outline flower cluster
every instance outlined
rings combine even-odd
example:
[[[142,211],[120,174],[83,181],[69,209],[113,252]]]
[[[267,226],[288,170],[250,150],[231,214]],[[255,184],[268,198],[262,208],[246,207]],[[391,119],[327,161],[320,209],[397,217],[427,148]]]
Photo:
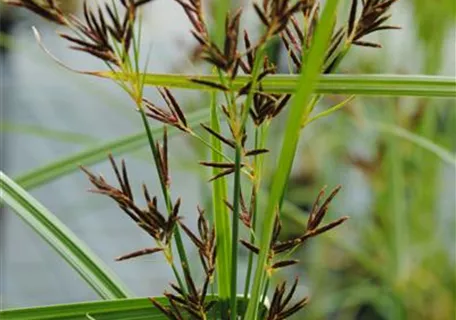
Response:
[[[320,203],[325,193],[324,189],[321,190],[316,199],[309,214],[308,220],[305,232],[300,237],[285,241],[279,241],[279,236],[282,229],[279,213],[276,217],[272,240],[270,245],[269,262],[267,269],[268,273],[271,274],[276,270],[285,267],[293,265],[299,262],[298,260],[291,260],[289,259],[274,261],[274,259],[277,255],[285,253],[285,256],[298,246],[303,244],[307,239],[317,236],[338,226],[349,218],[345,216],[337,219],[327,224],[320,226],[328,210],[330,202],[331,202],[339,191],[341,187],[337,186],[330,194],[320,205]],[[249,250],[256,254],[260,251],[258,247],[248,241],[241,239],[241,243]]]

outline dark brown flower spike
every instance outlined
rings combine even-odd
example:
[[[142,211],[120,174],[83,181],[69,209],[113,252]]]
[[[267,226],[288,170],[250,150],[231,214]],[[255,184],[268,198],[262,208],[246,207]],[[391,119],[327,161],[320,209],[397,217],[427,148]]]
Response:
[[[190,79],[190,81],[195,83],[200,84],[205,86],[210,87],[217,90],[228,91],[229,91],[229,88],[219,83],[205,80],[194,78],[192,79]]]
[[[254,3],[254,8],[258,16],[263,24],[267,27],[267,31],[265,36],[265,40],[273,36],[278,34],[285,29],[289,21],[293,15],[302,10],[309,8],[310,6],[307,1],[299,0],[297,2],[293,2],[289,0],[264,0],[261,8],[259,4]]]
[[[189,289],[188,293],[183,292],[179,287],[171,283],[171,287],[177,294],[167,292],[163,293],[170,303],[170,307],[164,306],[154,298],[150,298],[153,304],[160,310],[170,319],[187,319],[187,317],[183,318],[184,311],[190,315],[190,319],[203,320],[207,320],[207,315],[216,302],[216,300],[206,301],[207,291],[210,283],[210,279],[207,275],[201,288],[197,289],[191,277],[188,277],[188,273],[185,273]]]
[[[114,200],[118,205],[136,224],[157,241],[158,247],[142,249],[120,257],[116,260],[124,260],[148,254],[152,254],[167,249],[170,244],[173,233],[177,223],[180,218],[178,214],[180,205],[180,199],[177,200],[170,215],[166,218],[158,209],[157,199],[150,197],[147,187],[143,184],[143,189],[144,197],[147,203],[147,208],[141,208],[135,203],[131,189],[125,163],[123,160],[120,171],[111,154],[109,158],[120,187],[120,189],[109,184],[106,181],[102,176],[97,176],[93,174],[84,167],[80,167],[87,175],[95,188],[90,191],[105,195]]]
[[[173,115],[178,118],[181,123],[184,127],[187,127],[187,121],[179,105],[174,97],[171,93],[168,88],[162,88],[164,89],[159,89],[159,92],[162,97],[165,101]]]
[[[109,38],[109,32],[115,28],[118,23],[113,26],[108,26],[101,8],[97,6],[97,7],[91,10],[85,0],[83,8],[84,22],[73,16],[70,17],[71,23],[75,26],[79,33],[83,35],[85,39],[65,34],[61,34],[61,37],[69,41],[74,44],[70,48],[80,51],[86,52],[109,63],[120,66],[121,61],[115,52]]]
[[[285,295],[286,289],[286,281],[276,287],[271,303],[270,307],[267,314],[266,320],[282,320],[288,318],[303,308],[307,304],[309,299],[306,297],[293,304],[290,306],[288,306],[296,290],[298,282],[297,277],[287,295]]]
[[[325,193],[325,187],[320,191],[313,205],[310,213],[308,219],[307,230],[313,230],[318,227],[325,215],[328,209],[330,203],[341,189],[340,185],[335,188],[321,206],[319,204]]]
[[[244,199],[243,193],[241,191],[240,201],[241,209],[239,214],[239,218],[242,223],[249,229],[253,228],[252,227],[252,218],[254,207],[254,203],[256,195],[255,189],[253,187],[252,190],[250,205],[250,208],[248,208]],[[225,205],[229,208],[231,212],[234,212],[234,208],[232,204],[228,201],[225,199],[224,201]],[[240,240],[241,242],[242,244],[242,240]]]
[[[209,179],[208,182],[212,182],[220,178],[233,173],[234,171],[234,167],[232,168],[226,169],[220,172]]]
[[[257,80],[258,83],[261,83],[261,80],[270,74],[274,74],[276,69],[277,68],[273,65],[269,65],[267,62],[267,58],[265,58],[265,64],[266,64],[263,71],[258,75]],[[244,86],[239,89],[238,96],[246,95],[250,92],[252,84],[252,81],[248,81]]]
[[[61,34],[61,37],[73,44],[69,47],[75,50],[86,52],[110,64],[120,66],[128,53],[131,45],[133,34],[133,29],[136,17],[136,11],[139,7],[151,2],[153,0],[142,0],[138,1],[128,0],[121,0],[120,4],[124,7],[126,12],[123,19],[118,16],[114,2],[110,4],[105,4],[104,11],[98,4],[90,9],[86,1],[84,1],[83,10],[83,21],[72,15],[66,16],[60,8],[57,0],[6,0],[6,4],[22,7],[34,12],[48,20],[58,24],[68,26],[77,31],[77,36],[65,34]],[[110,36],[120,44],[123,49],[120,58],[115,51]]]
[[[286,267],[296,264],[300,261],[299,260],[293,259],[291,260],[282,260],[277,262],[272,265],[270,269],[275,270]]]
[[[158,152],[157,166],[162,179],[165,183],[165,186],[168,187],[170,186],[171,178],[170,179],[168,160],[168,143],[167,132],[167,128],[165,125],[163,132],[163,145],[161,145],[157,140],[156,144],[156,148]]]
[[[306,27],[303,29],[294,16],[290,17],[288,25],[285,26],[280,34],[281,39],[286,49],[291,60],[295,65],[297,72],[301,70],[302,66],[303,48],[306,50],[310,48],[313,37],[313,33],[315,32],[315,27],[318,22],[318,13],[320,5],[320,0],[306,0],[302,5],[299,11],[302,15]]]
[[[172,126],[182,131],[186,132],[190,132],[185,116],[177,101],[172,94],[167,88],[159,88],[158,90],[160,94],[165,102],[168,108],[168,110],[158,107],[150,101],[146,99],[143,99],[146,109],[146,115],[149,117],[161,122]]]
[[[149,298],[149,299],[155,307],[161,311],[164,315],[168,317],[168,319],[175,320],[183,320],[183,318],[178,315],[176,315],[175,311],[169,307],[164,306],[160,303],[154,298]]]
[[[316,236],[334,228],[341,224],[349,218],[347,217],[342,217],[321,227],[319,226],[327,212],[330,203],[333,199],[340,189],[340,185],[333,190],[328,198],[320,206],[320,202],[324,195],[324,187],[319,193],[310,213],[305,233],[301,236],[294,239],[282,242],[278,240],[281,230],[281,223],[279,215],[276,216],[270,247],[270,252],[268,258],[268,265],[266,269],[269,274],[272,274],[275,270],[292,265],[297,263],[298,261],[289,259],[272,262],[279,253],[290,252],[310,238]],[[256,254],[259,252],[259,248],[253,244],[244,240],[239,241],[249,250]]]
[[[264,122],[273,118],[279,114],[290,99],[291,95],[286,95],[268,94],[264,92],[261,84],[261,80],[268,75],[276,73],[276,69],[275,65],[271,63],[267,57],[265,57],[263,63],[263,68],[257,80],[259,84],[255,90],[253,97],[253,103],[249,113],[255,125],[258,126]],[[252,72],[256,55],[256,48],[252,48],[250,40],[247,32],[244,32],[244,41],[246,49],[246,61],[240,60],[241,61],[240,65],[244,72],[248,74]],[[239,91],[238,96],[249,94],[252,84],[249,80]]]
[[[240,66],[243,71],[247,74],[251,74],[254,63],[255,57],[256,48],[253,48],[250,39],[246,30],[245,29],[243,33],[244,35],[244,43],[246,51],[245,54],[247,60],[245,63],[242,59],[238,59],[240,60]]]
[[[223,169],[230,168],[234,168],[235,166],[235,164],[234,163],[216,162],[200,161],[199,163],[204,166],[215,168],[219,168]]]
[[[145,255],[147,255],[162,251],[163,251],[163,248],[159,248],[157,247],[155,248],[147,248],[143,249],[124,255],[120,256],[115,259],[117,261],[121,261],[137,257]]]
[[[377,48],[381,48],[380,44],[368,41],[361,40],[366,36],[377,31],[400,29],[400,27],[385,24],[390,17],[388,13],[391,6],[399,0],[361,0],[362,9],[358,17],[359,0],[352,0],[347,26],[340,28],[333,37],[332,41],[326,56],[326,64],[325,73],[331,72],[340,60],[345,55],[345,51],[350,44],[366,47]],[[341,48],[343,43],[346,48]]]
[[[206,217],[205,218],[204,210],[198,207],[199,218],[198,219],[198,229],[199,237],[194,234],[182,221],[178,221],[180,225],[184,231],[198,249],[199,254],[202,265],[207,277],[212,278],[213,273],[215,269],[215,265],[216,261],[215,258],[216,254],[215,235],[215,227],[209,227],[209,223]]]
[[[399,29],[397,26],[383,25],[390,17],[388,13],[390,7],[399,0],[363,0],[361,5],[363,5],[360,17],[355,23],[356,12],[356,8],[358,0],[352,0],[352,7],[348,25],[352,25],[349,35],[353,42],[353,44],[357,44],[358,40],[367,35],[376,31],[382,30]]]
[[[398,0],[352,0],[347,24],[337,29],[332,38],[325,57],[325,66],[324,73],[332,72],[343,57],[351,44],[361,46],[377,48],[381,47],[379,44],[368,41],[362,40],[362,38],[374,32],[382,30],[399,29],[395,26],[383,25],[389,19],[388,10]],[[304,30],[297,21],[295,17],[291,16],[284,20],[286,24],[280,28],[280,36],[291,60],[299,73],[302,67],[303,47],[306,50],[310,47],[318,20],[318,14],[320,3],[318,0],[303,0],[298,2],[295,6],[299,7],[294,13],[301,12],[306,26]],[[264,22],[267,10],[264,8],[261,20]],[[359,2],[361,2],[362,8],[358,18]],[[257,4],[256,8],[257,12],[261,10]],[[265,4],[262,6],[268,8],[270,4]],[[284,1],[277,1],[282,2],[281,7]]]
[[[324,189],[321,190],[313,206],[309,215],[306,231],[303,235],[297,238],[283,242],[279,242],[273,245],[273,249],[274,253],[278,253],[291,250],[297,246],[302,244],[308,239],[316,236],[334,228],[346,221],[349,218],[346,216],[342,217],[331,222],[325,225],[320,227],[322,221],[327,212],[330,203],[338,192],[340,191],[341,187],[339,186],[333,190],[328,198],[324,201],[322,205],[319,204],[321,200],[324,195]]]
[[[250,115],[253,120],[255,125],[258,126],[265,122],[270,120],[277,116],[284,108],[292,96],[288,94],[284,95],[277,95],[265,94],[261,92],[261,84],[260,86],[260,92],[254,94],[253,106],[250,111]]]
[[[240,19],[242,11],[241,9],[238,9],[232,17],[228,12],[226,19],[225,27],[226,33],[224,47],[224,57],[226,60],[225,64],[226,64],[225,68],[228,72],[234,74],[232,75],[233,79],[236,73],[237,72],[233,72],[235,68],[236,63],[238,60],[237,46],[238,42],[239,29]]]
[[[65,17],[56,0],[48,0],[44,1],[36,0],[4,0],[5,3],[11,5],[24,8],[29,10],[46,19],[47,20],[51,21],[60,25],[68,25],[68,21]]]
[[[235,143],[233,140],[226,138],[208,126],[204,124],[200,124],[203,128],[222,142],[233,149],[235,148]]]
[[[238,65],[238,59],[239,55],[237,51],[237,43],[238,39],[241,10],[236,11],[233,15],[227,14],[225,22],[225,37],[222,50],[210,39],[206,23],[203,17],[201,0],[175,0],[182,8],[191,22],[193,29],[191,32],[201,47],[198,51],[202,59],[207,61],[213,65],[226,72],[233,78],[237,71]]]
[[[242,239],[240,239],[240,243],[244,245],[247,249],[256,254],[258,254],[260,250],[259,247],[256,246],[246,240]]]

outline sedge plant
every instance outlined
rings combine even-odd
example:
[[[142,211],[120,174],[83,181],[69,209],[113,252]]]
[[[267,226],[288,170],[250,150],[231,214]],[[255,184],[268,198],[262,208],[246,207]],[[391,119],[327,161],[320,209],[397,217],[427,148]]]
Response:
[[[242,9],[230,10],[228,5],[216,13],[220,25],[213,33],[209,28],[203,2],[199,0],[176,0],[192,24],[191,33],[198,45],[198,57],[209,65],[212,75],[208,77],[187,77],[186,81],[192,85],[210,91],[209,120],[201,125],[204,135],[190,123],[184,109],[171,90],[181,78],[170,75],[157,88],[162,101],[151,101],[143,90],[154,79],[141,64],[140,40],[146,30],[141,29],[141,7],[153,4],[153,0],[131,0],[109,1],[103,6],[84,3],[82,19],[66,14],[55,0],[5,0],[9,4],[25,8],[69,30],[59,35],[71,44],[71,49],[81,51],[104,61],[108,71],[93,71],[81,73],[113,79],[131,98],[134,108],[141,119],[161,189],[161,194],[151,194],[144,183],[141,194],[147,204],[142,207],[132,189],[133,181],[128,174],[127,164],[108,155],[117,182],[113,183],[81,166],[93,186],[92,192],[110,197],[127,216],[152,238],[154,245],[121,255],[116,260],[122,261],[149,254],[162,254],[174,273],[175,281],[161,299],[151,298],[149,302],[170,319],[266,319],[275,320],[288,318],[302,309],[308,302],[308,297],[296,298],[298,279],[290,285],[282,283],[271,289],[271,279],[275,273],[298,263],[290,254],[311,239],[340,225],[347,220],[346,216],[324,223],[329,205],[342,187],[336,186],[325,199],[325,189],[318,194],[308,216],[307,224],[299,236],[285,241],[281,240],[281,214],[288,181],[301,134],[307,125],[340,109],[348,100],[316,115],[315,108],[323,93],[315,94],[319,76],[334,72],[352,46],[376,48],[381,45],[363,39],[372,32],[398,28],[387,24],[390,7],[398,0],[352,0],[347,21],[339,25],[336,20],[338,0],[327,0],[324,6],[317,0],[265,0],[251,4],[261,24],[261,35],[253,40],[248,30],[241,30]],[[180,213],[181,198],[173,199],[169,158],[174,151],[167,141],[170,129],[181,132],[208,148],[211,157],[200,160],[200,165],[210,170],[209,182],[212,194],[212,204],[209,208],[197,207],[197,232],[188,227]],[[269,55],[268,46],[275,40],[281,41],[286,50],[291,72],[297,74],[295,90],[284,92],[266,86],[268,80],[274,77],[277,69]],[[288,117],[277,164],[269,185],[265,185],[265,160],[269,155],[268,132],[280,114],[287,112]],[[239,251],[241,246],[249,251],[247,271],[243,286],[239,286]],[[193,243],[201,260],[198,266],[190,265],[184,243],[184,235]],[[204,271],[203,283],[197,283],[194,270],[198,267]],[[269,194],[264,208],[260,205],[263,189],[267,189]],[[162,135],[152,129],[151,122],[162,124]],[[221,312],[212,312],[217,304]]]

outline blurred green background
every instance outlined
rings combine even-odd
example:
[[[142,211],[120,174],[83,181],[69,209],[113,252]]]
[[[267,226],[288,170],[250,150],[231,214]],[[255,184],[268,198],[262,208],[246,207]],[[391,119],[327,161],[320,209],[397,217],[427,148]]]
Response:
[[[454,319],[456,295],[456,241],[455,168],[424,148],[412,137],[423,137],[455,154],[456,148],[456,106],[454,100],[417,98],[361,98],[354,100],[346,109],[313,124],[303,134],[299,155],[295,162],[287,196],[291,204],[285,211],[284,237],[292,237],[304,229],[305,213],[322,186],[343,184],[343,190],[330,210],[332,217],[348,215],[352,218],[341,227],[309,243],[295,254],[302,262],[286,273],[278,273],[273,281],[301,277],[299,292],[311,295],[311,303],[298,318],[317,319]],[[5,9],[2,2],[1,105],[1,170],[14,177],[99,143],[114,140],[141,130],[140,121],[127,97],[115,86],[103,81],[73,74],[59,67],[40,51],[30,31],[30,26],[35,25],[40,29],[45,43],[59,58],[75,68],[93,70],[104,68],[99,62],[67,49],[54,33],[54,27],[20,10]],[[105,260],[138,295],[159,295],[173,276],[160,256],[123,263],[113,263],[114,256],[148,245],[149,239],[143,235],[107,200],[87,193],[88,184],[81,173],[77,172],[41,186],[30,188],[31,193],[53,212]],[[378,73],[443,75],[455,77],[456,9],[454,0],[402,0],[392,8],[392,22],[403,29],[376,35],[384,49],[353,48],[339,69],[341,73]],[[10,211],[3,208],[0,217],[0,288],[2,308],[32,306],[97,299],[90,289],[30,230]],[[145,12],[146,37],[143,44],[152,51],[149,72],[201,72],[200,66],[191,64],[189,57],[195,44],[188,35],[188,27],[182,14],[171,1],[157,0]],[[195,163],[204,156],[203,151],[184,137],[172,139],[173,192],[183,197],[184,211],[189,223],[194,223],[195,205],[209,202],[206,175]],[[139,149],[125,155],[131,176],[138,186],[143,180],[154,190],[159,190],[147,151]],[[204,107],[204,98],[193,92],[178,92],[188,110]],[[91,166],[110,177],[107,163]],[[338,101],[341,97],[326,97],[319,107]],[[287,65],[281,52],[278,65],[286,72]],[[78,10],[78,4],[67,1],[69,10]],[[272,134],[270,144],[279,143],[278,134]],[[148,94],[153,100],[156,95],[152,89]],[[256,26],[246,18],[244,24]],[[280,124],[274,128],[280,134]]]

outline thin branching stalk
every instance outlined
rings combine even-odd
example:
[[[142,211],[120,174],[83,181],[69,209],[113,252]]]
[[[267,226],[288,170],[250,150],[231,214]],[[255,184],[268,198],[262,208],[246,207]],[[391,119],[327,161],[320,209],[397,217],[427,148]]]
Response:
[[[247,96],[244,108],[241,111],[239,118],[236,119],[236,125],[234,130],[237,130],[237,136],[235,136],[236,145],[235,150],[234,184],[233,199],[233,211],[232,234],[232,243],[231,270],[232,274],[231,279],[231,301],[230,305],[231,319],[236,320],[237,318],[237,273],[238,265],[237,261],[239,237],[240,201],[241,197],[241,163],[243,159],[242,155],[243,149],[243,136],[248,115],[253,103],[254,89],[256,87],[260,71],[260,67],[263,60],[264,52],[264,44],[258,50],[252,72],[252,77],[251,86]]]
[[[149,124],[145,115],[144,109],[142,107],[138,110],[140,111],[142,121],[147,134],[150,149],[152,153],[156,166],[159,177],[162,193],[165,200],[167,210],[170,215],[172,211],[172,201],[170,196],[169,191],[166,186],[166,177],[163,177],[159,169],[159,156],[154,137]],[[183,270],[187,269],[190,273],[189,268],[188,259],[185,250],[179,228],[176,227],[174,230],[175,240],[176,245]],[[167,259],[172,267],[173,271],[181,289],[185,291],[185,286],[183,286],[183,282],[172,259]]]
[[[232,251],[231,262],[232,266],[231,285],[231,300],[230,304],[231,320],[237,320],[237,273],[238,265],[237,260],[238,252],[239,226],[240,203],[241,187],[241,169],[242,151],[241,146],[237,143],[235,151],[235,161],[234,182],[233,209],[232,236],[233,241],[232,244]]]

